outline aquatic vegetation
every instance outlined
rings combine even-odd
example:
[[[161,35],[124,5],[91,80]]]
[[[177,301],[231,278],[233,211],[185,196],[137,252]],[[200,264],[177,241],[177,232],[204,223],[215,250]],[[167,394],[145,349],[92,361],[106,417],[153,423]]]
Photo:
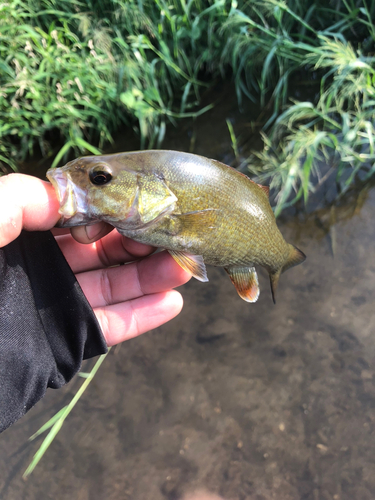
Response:
[[[343,71],[338,67],[330,71],[333,82],[326,88],[323,82],[319,99],[316,105],[311,102],[296,102],[285,110],[278,118],[272,128],[269,137],[264,135],[265,149],[260,153],[255,153],[256,162],[252,170],[258,173],[262,179],[271,181],[271,186],[279,190],[276,209],[276,214],[280,213],[283,208],[294,203],[301,198],[307,203],[310,191],[314,191],[314,185],[322,181],[321,163],[336,170],[336,182],[340,194],[345,193],[357,176],[363,181],[371,177],[375,171],[375,153],[374,149],[375,129],[374,115],[375,97],[375,57],[365,58],[352,52],[352,58],[345,66]],[[343,45],[338,40],[325,40],[326,50],[339,48],[352,49]],[[320,57],[316,62],[316,68],[325,60]]]

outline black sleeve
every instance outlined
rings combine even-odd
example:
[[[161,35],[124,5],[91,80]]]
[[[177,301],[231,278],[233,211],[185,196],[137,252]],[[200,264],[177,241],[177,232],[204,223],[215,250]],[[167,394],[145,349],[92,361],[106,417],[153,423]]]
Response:
[[[47,387],[58,388],[67,383],[79,370],[82,360],[107,352],[107,348],[97,320],[74,275],[50,232],[27,232],[23,231],[19,238],[0,250],[0,432],[7,428],[30,409],[45,393]]]

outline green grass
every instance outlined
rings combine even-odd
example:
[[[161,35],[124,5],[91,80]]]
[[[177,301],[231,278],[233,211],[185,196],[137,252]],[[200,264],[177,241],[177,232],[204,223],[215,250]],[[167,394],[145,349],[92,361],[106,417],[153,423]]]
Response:
[[[375,2],[359,1],[320,3],[266,0],[261,2],[251,2],[245,11],[237,9],[229,17],[222,30],[230,34],[224,53],[225,58],[232,62],[239,100],[245,95],[254,100],[259,95],[262,106],[270,109],[270,116],[263,130],[264,151],[254,153],[248,161],[249,170],[263,182],[269,183],[277,192],[275,215],[280,214],[283,209],[301,199],[307,204],[310,194],[321,180],[320,167],[324,162],[336,170],[336,182],[340,195],[349,188],[357,177],[364,181],[375,173],[374,139],[375,135],[375,23]],[[314,84],[313,77],[320,82],[319,98],[311,101],[288,103],[289,87],[291,78],[308,79]]]
[[[66,419],[86,390],[106,357],[108,353],[107,354],[100,355],[90,373],[81,372],[78,374],[86,380],[83,383],[68,405],[67,405],[60,410],[50,419],[34,434],[29,439],[30,441],[34,440],[45,432],[48,432],[22,477],[27,478],[32,473],[46,452],[58,433],[61,429]]]
[[[198,2],[128,1],[81,2],[77,1],[56,2],[49,0],[36,2],[13,0],[0,6],[0,160],[14,168],[18,161],[33,153],[36,144],[44,155],[54,155],[57,143],[63,144],[65,155],[72,147],[76,155],[87,150],[94,153],[112,141],[112,134],[124,124],[136,128],[140,135],[140,148],[159,146],[164,138],[167,123],[182,117],[195,116],[205,111],[197,108],[200,88],[205,85],[197,79],[199,71],[214,60],[216,23],[225,12],[224,2],[218,2],[207,7]],[[201,51],[203,37],[205,50]]]
[[[140,138],[140,149],[161,146],[169,124],[176,125],[181,117],[196,116],[208,109],[201,106],[200,95],[211,83],[223,79],[233,78],[240,107],[244,99],[259,101],[266,117],[263,130],[264,148],[249,159],[250,170],[278,190],[276,213],[297,200],[307,201],[319,177],[320,161],[330,161],[337,174],[337,184],[344,192],[357,176],[370,177],[374,172],[373,144],[374,140],[375,0],[252,0],[247,2],[240,0],[106,0],[100,1],[12,0],[0,5],[0,174],[38,150],[54,159],[53,166],[65,160],[69,154],[98,153],[110,143],[114,133],[125,126],[136,130]],[[295,80],[320,86],[319,97],[301,102],[289,102]],[[241,153],[229,121],[230,138],[237,161]]]
[[[258,175],[261,181],[269,183],[278,192],[275,214],[280,214],[283,209],[301,199],[307,204],[309,195],[321,181],[320,167],[324,163],[336,171],[336,183],[340,197],[350,187],[357,178],[365,181],[375,173],[375,153],[374,149],[375,131],[375,56],[364,56],[360,49],[355,50],[351,44],[336,37],[330,37],[319,35],[319,49],[307,55],[306,61],[313,70],[325,70],[322,74],[319,98],[316,104],[310,101],[298,102],[288,106],[276,119],[268,134],[263,135],[265,145],[263,151],[255,153],[249,161],[249,170]]]

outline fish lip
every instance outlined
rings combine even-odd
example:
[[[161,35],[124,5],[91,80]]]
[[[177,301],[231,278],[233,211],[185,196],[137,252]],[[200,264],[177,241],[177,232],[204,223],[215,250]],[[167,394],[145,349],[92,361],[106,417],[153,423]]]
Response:
[[[63,172],[56,169],[51,169],[47,171],[46,176],[53,186],[57,195],[60,206],[59,212],[61,213],[61,207],[66,203],[66,199],[68,195],[67,188],[68,180],[67,176]]]
[[[58,222],[56,227],[70,227],[78,225],[82,225],[87,223],[87,212],[88,208],[87,195],[87,190],[81,188],[72,181],[70,174],[62,169],[51,169],[47,171],[46,176],[53,186],[54,188],[60,205],[59,212],[62,216]]]

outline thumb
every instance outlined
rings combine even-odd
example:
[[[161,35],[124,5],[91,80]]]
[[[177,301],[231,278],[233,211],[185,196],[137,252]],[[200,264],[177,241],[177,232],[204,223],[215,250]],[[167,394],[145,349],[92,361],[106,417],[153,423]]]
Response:
[[[20,174],[10,174],[5,176],[0,177],[0,247],[4,246],[18,237],[22,229],[31,230],[47,230],[52,228],[56,224],[60,217],[58,212],[59,204],[54,189],[51,184],[31,176]]]

